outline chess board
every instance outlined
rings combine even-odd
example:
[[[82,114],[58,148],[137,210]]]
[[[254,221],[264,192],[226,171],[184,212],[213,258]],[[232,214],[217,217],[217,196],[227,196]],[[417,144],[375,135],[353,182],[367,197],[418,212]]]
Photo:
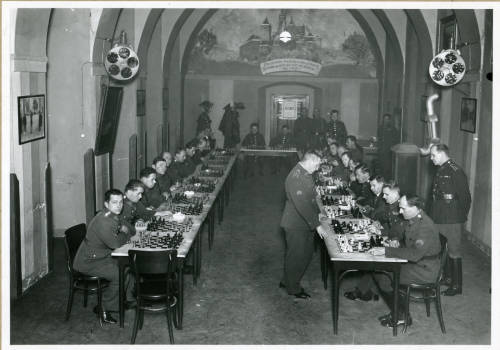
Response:
[[[183,193],[175,193],[172,198],[172,203],[176,204],[193,205],[204,205],[209,199],[207,195],[203,195],[194,196],[189,198]]]
[[[199,204],[195,205],[193,204],[189,205],[177,204],[169,203],[165,206],[165,210],[173,213],[177,213],[179,212],[185,215],[193,216],[197,216],[201,214],[203,210],[203,204]]]
[[[198,177],[222,177],[224,174],[224,169],[219,167],[215,168],[216,167],[202,167],[199,174],[198,173]]]
[[[157,249],[178,249],[181,244],[183,240],[183,236],[180,232],[172,235],[167,234],[161,235],[156,235],[149,233],[149,235],[146,230],[146,233],[140,236],[140,239],[132,242],[132,247],[135,248],[146,249],[144,248]]]
[[[357,234],[342,234],[335,236],[335,240],[338,246],[340,252],[345,253],[361,253],[365,252],[374,247],[383,246],[383,241],[381,237],[377,236]]]

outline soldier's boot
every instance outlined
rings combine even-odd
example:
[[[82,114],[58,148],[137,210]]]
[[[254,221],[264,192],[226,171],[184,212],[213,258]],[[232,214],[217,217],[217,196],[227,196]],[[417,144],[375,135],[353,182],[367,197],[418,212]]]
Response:
[[[457,295],[462,294],[462,261],[461,257],[456,259],[451,259],[452,263],[452,285],[445,291],[442,294],[446,296],[453,296]]]

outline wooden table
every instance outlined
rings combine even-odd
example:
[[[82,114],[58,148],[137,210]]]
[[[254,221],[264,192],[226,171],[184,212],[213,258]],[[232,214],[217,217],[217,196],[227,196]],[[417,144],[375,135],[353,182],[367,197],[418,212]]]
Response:
[[[245,155],[259,156],[274,157],[285,157],[293,155],[298,155],[296,148],[285,149],[271,148],[259,149],[241,148],[239,151]]]
[[[184,239],[177,250],[177,256],[180,261],[178,275],[178,288],[179,292],[177,313],[173,316],[177,318],[179,329],[182,329],[183,313],[183,293],[184,277],[183,266],[186,258],[191,249],[193,249],[193,282],[195,285],[200,274],[201,266],[201,235],[204,224],[208,223],[209,237],[209,246],[213,240],[214,222],[214,211],[217,207],[220,221],[222,218],[221,212],[224,205],[225,191],[229,191],[234,180],[233,168],[237,155],[235,154],[231,158],[227,165],[223,176],[219,178],[214,190],[212,193],[208,194],[209,200],[204,205],[201,214],[197,216],[191,216],[193,223],[191,230],[183,234]],[[122,329],[124,326],[124,317],[125,311],[124,307],[126,295],[124,286],[125,280],[125,269],[129,265],[128,252],[130,249],[151,250],[157,250],[160,248],[133,248],[133,243],[128,243],[112,251],[112,256],[117,259],[119,271],[119,324]]]
[[[392,283],[393,291],[393,307],[392,311],[393,329],[393,336],[397,335],[398,306],[400,269],[402,264],[408,261],[404,259],[390,258],[383,256],[374,256],[367,252],[361,253],[354,252],[352,253],[342,253],[336,241],[335,235],[331,235],[324,238],[325,244],[329,254],[332,267],[332,274],[333,288],[331,296],[332,308],[332,316],[335,336],[338,332],[339,291],[341,280],[347,273],[360,270],[368,271],[381,270],[393,273],[393,279]]]

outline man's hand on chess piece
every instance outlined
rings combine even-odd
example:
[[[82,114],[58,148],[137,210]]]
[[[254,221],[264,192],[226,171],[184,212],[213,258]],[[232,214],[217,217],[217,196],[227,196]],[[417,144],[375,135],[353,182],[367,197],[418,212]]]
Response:
[[[371,255],[378,256],[385,255],[385,247],[375,247],[373,248],[372,248],[368,251]]]
[[[122,232],[126,234],[130,233],[129,232],[129,228],[125,225],[121,225],[120,230]]]
[[[163,192],[162,194],[166,200],[167,199],[171,196],[170,195],[168,192]]]
[[[386,247],[400,248],[400,244],[398,240],[387,240],[383,242],[383,245]]]
[[[342,185],[342,180],[339,178],[334,178],[333,181],[334,185],[338,186],[339,187],[343,186]]]

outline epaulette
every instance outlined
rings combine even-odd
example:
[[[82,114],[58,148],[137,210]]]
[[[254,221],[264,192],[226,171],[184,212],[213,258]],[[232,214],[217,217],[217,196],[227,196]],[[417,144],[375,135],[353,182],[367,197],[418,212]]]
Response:
[[[450,163],[450,168],[454,171],[460,170],[459,169],[458,164],[457,166],[454,162],[450,162],[449,165]]]
[[[104,213],[104,216],[107,217],[112,213],[109,211],[108,211]]]

